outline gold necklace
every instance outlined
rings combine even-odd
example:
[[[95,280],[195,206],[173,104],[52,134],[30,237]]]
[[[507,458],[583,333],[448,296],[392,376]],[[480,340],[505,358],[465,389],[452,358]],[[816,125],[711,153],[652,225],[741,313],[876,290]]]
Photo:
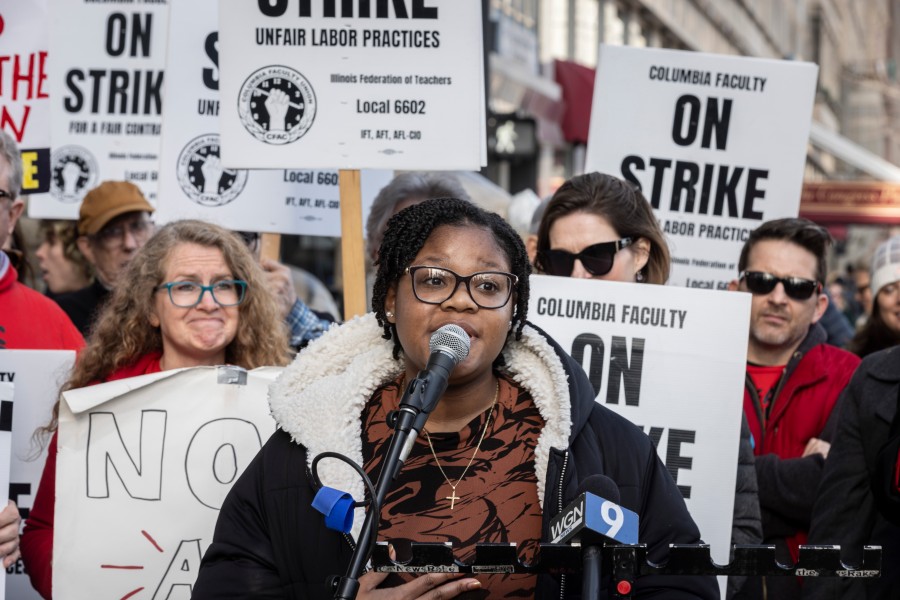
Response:
[[[487,413],[485,424],[478,442],[472,455],[462,473],[455,483],[452,483],[450,479],[446,474],[439,461],[427,430],[423,429],[430,449],[436,464],[447,483],[452,488],[451,496],[445,497],[450,503],[451,510],[453,510],[455,505],[455,501],[461,499],[455,493],[456,488],[465,476],[479,450],[488,429],[493,409],[496,404],[499,393],[499,379],[498,379],[492,403]]]

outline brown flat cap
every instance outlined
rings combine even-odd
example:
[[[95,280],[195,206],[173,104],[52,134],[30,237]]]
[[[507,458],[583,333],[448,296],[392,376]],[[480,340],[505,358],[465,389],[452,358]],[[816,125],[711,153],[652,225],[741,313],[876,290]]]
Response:
[[[114,218],[129,212],[145,212],[152,213],[155,209],[144,197],[139,188],[130,182],[120,181],[106,181],[91,190],[85,195],[80,208],[77,227],[80,235],[93,235],[97,233]]]

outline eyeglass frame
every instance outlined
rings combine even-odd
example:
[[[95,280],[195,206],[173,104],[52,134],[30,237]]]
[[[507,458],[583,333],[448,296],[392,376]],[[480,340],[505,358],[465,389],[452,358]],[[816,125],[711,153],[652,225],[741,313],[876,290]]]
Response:
[[[467,276],[462,276],[450,269],[431,265],[413,265],[406,268],[404,273],[410,275],[412,291],[417,300],[423,303],[433,305],[438,305],[442,304],[453,297],[456,293],[459,287],[460,283],[464,283],[466,291],[472,301],[480,308],[491,310],[499,309],[505,307],[509,302],[511,298],[513,290],[517,285],[519,280],[518,276],[512,273],[501,271],[481,271],[473,273]],[[423,300],[419,295],[416,288],[414,273],[422,269],[434,269],[447,272],[453,275],[456,279],[456,283],[445,299],[440,301],[433,301]],[[509,277],[511,282],[507,295],[503,303],[498,306],[484,306],[477,301],[471,291],[469,283],[474,277],[486,274],[503,275]]]
[[[791,276],[792,277],[779,277],[773,274],[763,271],[758,271],[744,270],[739,275],[739,281],[744,281],[751,294],[758,295],[766,295],[772,293],[780,282],[781,283],[785,293],[790,298],[800,302],[805,301],[822,292],[823,286],[822,282],[817,280]],[[754,292],[747,281],[747,276],[752,274],[757,274],[765,276],[768,281],[774,281],[770,290],[766,292]],[[792,293],[788,288],[796,290],[796,285],[801,282],[814,284],[813,290],[805,297],[798,297],[796,293]]]
[[[601,242],[594,244],[590,244],[577,253],[570,252],[567,250],[556,248],[550,248],[538,251],[537,255],[540,268],[545,273],[556,276],[572,277],[571,276],[575,266],[575,259],[579,260],[584,268],[592,275],[600,277],[611,272],[615,262],[615,255],[621,250],[634,244],[638,238],[634,236],[626,236],[616,240],[605,242]],[[611,254],[612,261],[610,263],[609,269],[602,273],[597,273],[589,267],[582,258],[585,251],[596,246],[610,246],[614,248]],[[556,252],[563,253],[571,257],[571,266],[568,273],[564,275],[558,275],[549,271],[546,267],[544,258],[547,252]],[[596,258],[589,255],[586,258]]]
[[[107,224],[96,233],[87,236],[90,240],[103,246],[108,249],[113,249],[121,247],[124,243],[126,233],[130,233],[135,239],[139,239],[143,234],[148,232],[154,225],[153,221],[149,218],[148,213],[142,213],[138,220],[132,221],[123,221],[116,225],[111,227]],[[135,230],[134,226],[140,223],[140,228]],[[126,223],[129,225],[125,226],[121,223]]]
[[[173,306],[180,308],[193,308],[197,306],[202,302],[204,294],[209,291],[214,303],[221,307],[229,307],[238,306],[244,302],[249,285],[247,281],[239,279],[224,279],[215,282],[209,285],[204,285],[196,282],[188,281],[182,281],[166,282],[158,285],[153,288],[154,293],[163,289],[167,290],[169,299]],[[181,305],[176,303],[172,295],[172,287],[182,284],[190,284],[200,288],[200,292],[195,303],[188,305]],[[239,298],[237,302],[233,304],[224,304],[217,299],[214,291],[214,287],[223,283],[230,283],[237,284],[240,291]]]

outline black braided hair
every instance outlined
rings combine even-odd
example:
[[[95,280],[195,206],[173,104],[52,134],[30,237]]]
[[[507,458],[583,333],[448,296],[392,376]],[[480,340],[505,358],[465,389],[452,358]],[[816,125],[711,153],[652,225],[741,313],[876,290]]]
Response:
[[[393,324],[386,319],[385,304],[388,289],[401,278],[434,230],[442,225],[461,226],[468,225],[489,230],[508,258],[512,273],[519,278],[515,288],[516,304],[512,320],[515,339],[520,339],[522,330],[526,321],[529,298],[529,278],[531,266],[522,240],[512,227],[499,215],[484,210],[469,202],[454,198],[437,198],[424,201],[401,210],[390,219],[378,254],[376,278],[373,291],[372,306],[379,324],[384,330],[384,339],[394,339],[394,357],[398,359],[401,349]]]

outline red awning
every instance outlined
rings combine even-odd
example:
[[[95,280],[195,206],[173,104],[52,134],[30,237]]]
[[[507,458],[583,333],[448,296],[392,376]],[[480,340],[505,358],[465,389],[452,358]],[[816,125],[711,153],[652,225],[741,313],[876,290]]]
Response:
[[[897,225],[900,221],[900,184],[888,182],[873,182],[851,181],[838,182],[826,181],[824,182],[804,182],[800,205],[800,215],[822,224],[874,224]]]
[[[569,61],[554,60],[554,72],[555,80],[562,89],[562,96],[565,107],[561,125],[565,139],[569,142],[587,144],[595,77],[595,69]]]

